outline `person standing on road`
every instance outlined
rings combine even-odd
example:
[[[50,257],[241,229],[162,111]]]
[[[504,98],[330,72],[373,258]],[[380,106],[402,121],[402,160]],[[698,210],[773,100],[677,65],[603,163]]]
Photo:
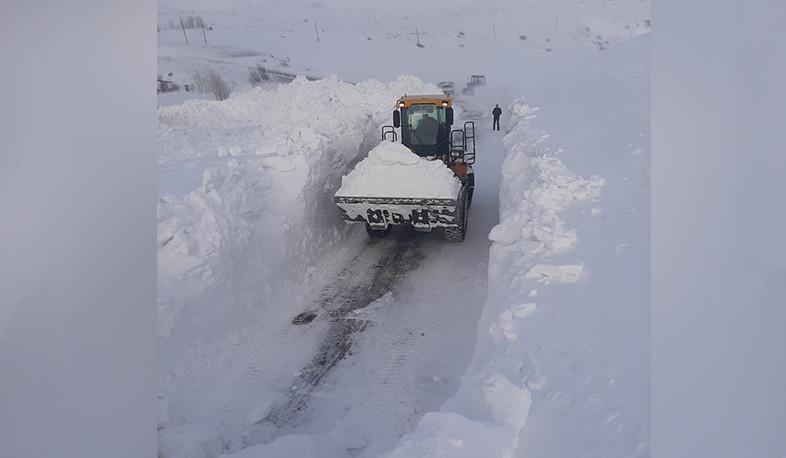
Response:
[[[493,125],[492,130],[500,130],[499,126],[499,122],[502,111],[498,104],[496,104],[495,107],[492,112],[493,118]]]

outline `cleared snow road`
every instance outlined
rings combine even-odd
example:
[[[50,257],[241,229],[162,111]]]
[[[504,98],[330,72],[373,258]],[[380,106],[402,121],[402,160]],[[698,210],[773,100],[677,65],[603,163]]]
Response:
[[[269,412],[260,413],[261,420],[250,425],[231,446],[238,448],[269,442],[284,435],[328,433],[355,446],[354,453],[372,456],[394,445],[401,435],[411,430],[425,412],[437,409],[456,389],[474,348],[477,322],[487,295],[488,233],[498,219],[499,168],[502,156],[502,134],[485,129],[485,121],[477,120],[477,141],[476,186],[465,242],[457,243],[444,241],[441,232],[418,233],[408,227],[396,227],[386,239],[369,239],[360,225],[350,247],[344,247],[321,265],[310,296],[314,298],[296,318],[307,323],[289,325],[288,336],[294,339],[313,339],[314,356],[295,372],[278,400],[271,402]],[[285,375],[292,365],[282,364],[279,369]]]

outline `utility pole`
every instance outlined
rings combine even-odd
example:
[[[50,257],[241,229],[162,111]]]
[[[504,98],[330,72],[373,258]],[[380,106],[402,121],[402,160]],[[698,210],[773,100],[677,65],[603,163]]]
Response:
[[[317,24],[318,23],[314,22],[315,29],[317,41],[320,42],[320,40],[318,30]]]
[[[180,18],[180,22],[181,28],[183,31],[186,43],[187,44],[188,44],[188,40],[187,36],[183,22],[182,18]]]
[[[204,25],[204,22],[202,25],[202,31],[204,39],[205,45],[207,45],[206,33]]]
[[[416,25],[415,24],[416,38],[416,46],[420,48],[424,48],[425,47],[419,40],[419,33]]]

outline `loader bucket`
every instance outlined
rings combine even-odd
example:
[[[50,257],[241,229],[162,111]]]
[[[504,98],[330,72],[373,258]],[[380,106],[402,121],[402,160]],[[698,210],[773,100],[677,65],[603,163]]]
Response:
[[[335,196],[334,200],[339,208],[345,221],[349,222],[366,223],[372,230],[385,230],[391,225],[411,224],[416,230],[426,232],[436,227],[450,227],[456,225],[457,210],[456,199],[384,197]]]

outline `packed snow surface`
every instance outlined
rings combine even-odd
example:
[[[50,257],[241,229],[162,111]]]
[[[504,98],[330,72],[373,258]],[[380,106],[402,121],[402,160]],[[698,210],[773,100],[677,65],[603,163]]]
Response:
[[[357,164],[351,172],[342,178],[342,187],[337,191],[336,196],[377,197],[412,197],[435,198],[456,198],[461,187],[460,181],[442,161],[421,158],[404,145],[388,141],[383,141],[369,152],[368,157]]]

